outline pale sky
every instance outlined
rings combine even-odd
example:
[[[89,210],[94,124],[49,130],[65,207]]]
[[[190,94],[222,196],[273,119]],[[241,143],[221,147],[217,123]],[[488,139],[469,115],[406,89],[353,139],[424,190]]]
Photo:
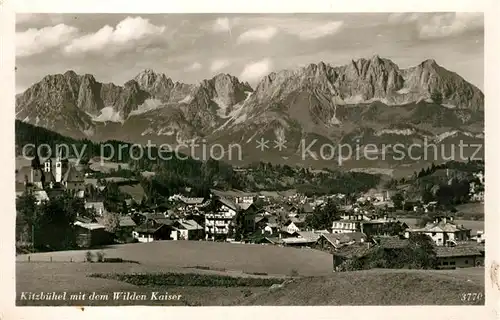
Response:
[[[375,54],[392,60],[402,68],[415,65],[426,59],[433,59],[442,66],[457,73],[483,90],[484,64],[484,21],[482,13],[330,13],[325,14],[166,14],[150,15],[96,14],[17,14],[16,19],[16,93],[22,91],[48,74],[63,73],[70,69],[80,74],[91,73],[101,82],[112,82],[120,86],[146,68],[164,73],[175,82],[196,83],[220,73],[229,73],[254,86],[263,77],[273,71],[284,69],[292,69],[311,63],[323,62],[333,65],[344,65],[352,59],[369,58]]]

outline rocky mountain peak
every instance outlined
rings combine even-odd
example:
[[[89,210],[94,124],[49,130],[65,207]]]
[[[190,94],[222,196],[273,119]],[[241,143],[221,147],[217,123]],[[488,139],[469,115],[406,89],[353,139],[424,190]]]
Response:
[[[288,119],[296,120],[305,132],[321,128],[327,133],[345,124],[354,108],[361,113],[352,119],[375,121],[395,121],[387,115],[400,105],[410,108],[415,105],[415,113],[408,114],[404,121],[431,121],[432,125],[452,118],[454,112],[465,118],[473,119],[483,107],[484,97],[481,91],[456,74],[440,66],[433,59],[426,60],[413,67],[401,69],[392,61],[376,55],[366,58],[353,59],[345,65],[334,66],[322,61],[293,69],[271,72],[259,82],[253,94],[247,93],[254,91],[250,85],[229,74],[221,73],[195,84],[175,83],[163,73],[158,73],[151,69],[145,69],[121,86],[110,83],[102,84],[90,74],[79,75],[70,69],[62,74],[49,75],[16,97],[16,118],[54,130],[69,132],[76,130],[82,135],[97,135],[102,128],[99,122],[119,122],[124,129],[123,134],[133,139],[149,131],[161,138],[179,134],[186,139],[214,134],[234,136],[230,130],[249,127],[257,129],[270,127],[277,130],[287,127]],[[442,93],[443,99],[441,106],[425,101],[434,90]],[[120,138],[120,134],[109,131],[109,137]],[[432,112],[447,115],[432,118]],[[274,128],[276,123],[280,123],[281,128]],[[420,105],[413,103],[424,100]]]
[[[73,79],[78,77],[77,73],[75,71],[71,70],[67,70],[64,74],[64,77],[67,78]]]
[[[434,67],[439,66],[435,60],[433,59],[427,59],[423,61],[420,65],[424,67]]]
[[[152,97],[157,98],[163,100],[168,100],[170,96],[170,92],[174,86],[174,82],[163,73],[157,73],[151,69],[145,69],[133,78],[138,84],[141,89],[150,93]]]
[[[221,73],[208,80],[204,80],[200,85],[202,89],[206,90],[209,96],[216,100],[220,104],[230,107],[240,102],[246,98],[246,92],[250,92],[254,90],[246,83],[240,82],[238,78],[229,74]]]

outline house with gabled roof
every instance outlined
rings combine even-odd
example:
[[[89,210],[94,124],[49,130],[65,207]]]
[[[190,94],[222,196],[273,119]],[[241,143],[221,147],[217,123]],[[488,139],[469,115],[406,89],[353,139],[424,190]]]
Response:
[[[471,244],[473,245],[460,245],[453,247],[445,247],[441,246],[436,248],[436,257],[438,261],[438,269],[452,269],[468,267],[475,267],[484,266],[485,252],[485,245]]]
[[[172,228],[169,226],[163,224],[159,225],[150,225],[145,223],[135,228],[135,229],[132,233],[134,238],[139,242],[150,242],[162,240],[171,240],[171,232]]]
[[[142,213],[146,218],[144,222],[135,228],[131,235],[140,242],[148,242],[160,240],[172,240],[171,233],[172,233],[174,221],[168,218],[162,214],[146,213]]]
[[[419,233],[428,235],[434,242],[438,246],[454,246],[457,242],[462,241],[466,241],[470,239],[471,235],[471,229],[466,228],[462,225],[456,225],[453,221],[453,217],[438,217],[432,222],[427,223],[423,228],[408,228],[405,232],[405,237],[408,238],[411,233]]]
[[[83,173],[79,171],[74,167],[73,166],[69,166],[65,173],[61,182],[64,187],[68,190],[78,191],[85,190],[84,177]]]
[[[358,232],[353,232],[349,233],[322,233],[318,238],[315,244],[315,248],[322,250],[331,252],[332,251],[347,245],[351,245],[357,243],[364,243],[367,241],[367,237],[364,233]]]
[[[199,240],[203,238],[204,228],[194,220],[179,219],[173,222],[173,228],[171,236],[173,240]]]

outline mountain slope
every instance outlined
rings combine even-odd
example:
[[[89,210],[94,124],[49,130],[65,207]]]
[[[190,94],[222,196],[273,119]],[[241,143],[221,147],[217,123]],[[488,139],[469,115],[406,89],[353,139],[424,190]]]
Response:
[[[232,144],[238,144],[242,151],[237,162],[249,162],[265,159],[271,161],[320,167],[332,165],[330,159],[308,163],[301,152],[301,144],[315,142],[312,153],[321,154],[321,146],[328,143],[330,150],[341,143],[365,145],[372,142],[378,145],[400,143],[404,145],[425,141],[442,144],[450,137],[466,137],[482,144],[484,123],[484,94],[457,74],[440,66],[433,60],[426,60],[414,67],[401,69],[390,60],[375,56],[369,59],[359,59],[343,66],[332,66],[321,62],[296,69],[273,72],[262,79],[254,89],[230,75],[220,74],[196,84],[177,83],[163,74],[146,69],[122,86],[98,83],[92,75],[78,75],[70,70],[64,74],[47,76],[24,92],[16,97],[16,118],[74,137],[96,140],[114,139],[142,143],[152,142],[156,144],[167,143],[173,146],[185,145],[185,150],[191,142],[202,142],[209,146],[217,143],[227,148]],[[259,138],[270,141],[265,153],[256,151],[256,142]],[[436,94],[442,95],[442,101],[432,101]],[[277,148],[274,141],[283,141],[283,147]]]

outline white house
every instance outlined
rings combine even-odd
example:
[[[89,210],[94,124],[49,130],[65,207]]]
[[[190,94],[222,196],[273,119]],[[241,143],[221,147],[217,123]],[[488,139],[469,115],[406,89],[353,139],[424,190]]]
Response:
[[[288,233],[292,234],[296,232],[299,232],[300,230],[301,229],[297,227],[294,223],[295,222],[289,222],[291,223],[286,226],[285,225],[285,229]]]
[[[252,204],[254,201],[254,197],[252,196],[239,196],[235,198],[237,204],[245,203],[248,204]]]
[[[227,239],[227,237],[231,223],[236,214],[239,209],[238,205],[231,201],[222,197],[215,200],[218,209],[214,212],[206,213],[205,216],[205,227],[206,239],[224,238]]]
[[[332,233],[350,233],[355,232],[359,229],[358,228],[360,222],[359,221],[349,220],[342,220],[338,221],[333,221],[332,226]]]
[[[486,233],[482,230],[478,230],[476,235],[475,238],[478,243],[484,243],[486,239],[485,234]]]
[[[197,240],[201,239],[203,232],[203,227],[193,220],[187,220],[181,219],[174,222],[173,227],[171,234],[171,238],[174,240]]]

